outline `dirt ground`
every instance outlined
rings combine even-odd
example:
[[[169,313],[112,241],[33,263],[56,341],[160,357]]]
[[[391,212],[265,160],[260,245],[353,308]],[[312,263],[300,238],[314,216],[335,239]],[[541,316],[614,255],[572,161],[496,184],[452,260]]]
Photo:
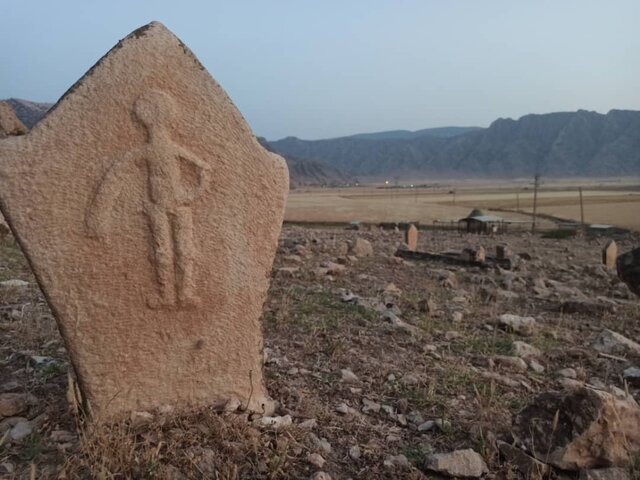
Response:
[[[640,302],[600,261],[605,238],[544,239],[527,233],[492,237],[433,231],[420,233],[418,249],[434,252],[457,251],[482,244],[490,254],[503,243],[522,256],[513,270],[446,265],[433,261],[405,261],[393,255],[403,238],[399,232],[287,227],[283,230],[263,317],[267,388],[279,405],[277,414],[292,423],[277,429],[243,413],[220,413],[209,410],[144,414],[113,426],[93,427],[74,414],[67,391],[70,368],[67,354],[50,312],[22,254],[10,236],[0,242],[0,281],[19,279],[29,282],[26,286],[0,287],[0,392],[24,392],[32,395],[29,405],[19,415],[33,430],[18,441],[9,435],[18,420],[13,417],[0,421],[0,478],[32,478],[291,479],[310,478],[321,470],[335,479],[432,478],[423,463],[428,454],[470,447],[482,455],[490,469],[489,478],[524,478],[496,451],[496,440],[510,440],[512,419],[538,392],[564,388],[566,381],[557,371],[574,368],[574,381],[625,388],[621,371],[630,366],[640,366],[640,357],[604,357],[591,347],[594,336],[607,327],[637,341],[640,337]],[[539,327],[527,335],[501,329],[495,322],[504,313],[534,317]],[[514,341],[525,341],[541,350],[537,370],[504,359],[515,358]],[[371,241],[374,255],[359,257],[349,255],[346,242],[358,238]],[[640,235],[617,239],[620,253],[640,245]],[[573,313],[562,313],[563,304],[570,299],[587,302],[588,307]],[[431,419],[438,424],[429,429],[423,426]],[[631,389],[638,400],[640,391]]]
[[[341,188],[302,188],[291,192],[287,204],[286,219],[291,221],[342,222],[358,221],[374,223],[385,222],[418,221],[424,224],[430,224],[435,221],[445,222],[456,221],[467,216],[472,209],[477,208],[489,211],[493,209],[510,210],[491,213],[507,220],[530,221],[533,208],[533,189],[529,182],[507,181],[501,183],[472,181],[440,182],[425,186],[401,184],[404,188],[363,187]],[[582,184],[576,181],[559,181],[547,180],[542,186],[538,196],[538,212],[569,220],[580,221],[581,217],[578,187],[583,186],[584,219],[586,223],[611,224],[640,232],[640,179],[627,179],[617,181],[584,180]]]

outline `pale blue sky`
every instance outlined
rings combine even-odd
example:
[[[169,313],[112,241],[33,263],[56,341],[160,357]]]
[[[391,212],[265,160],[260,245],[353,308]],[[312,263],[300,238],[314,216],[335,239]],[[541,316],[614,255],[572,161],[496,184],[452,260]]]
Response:
[[[163,22],[187,44],[229,94],[257,134],[272,139],[293,135],[305,138],[321,138],[392,129],[415,129],[453,125],[487,125],[499,116],[517,118],[525,114],[586,109],[605,113],[612,108],[640,110],[640,0],[484,0],[341,0],[202,1],[174,0],[30,0],[0,2],[0,98],[15,97],[39,101],[54,101],[123,36],[153,19]]]

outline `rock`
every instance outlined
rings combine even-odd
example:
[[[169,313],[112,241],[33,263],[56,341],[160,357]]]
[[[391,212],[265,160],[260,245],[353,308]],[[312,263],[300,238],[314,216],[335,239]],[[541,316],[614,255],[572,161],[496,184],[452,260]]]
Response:
[[[617,254],[617,243],[613,240],[609,240],[602,250],[602,262],[606,267],[611,268],[615,268],[616,264]]]
[[[640,388],[640,368],[634,367],[630,367],[625,369],[623,373],[623,377],[626,382],[630,385]]]
[[[497,446],[500,452],[506,461],[517,468],[524,476],[524,478],[532,480],[540,480],[548,475],[550,469],[548,465],[530,456],[520,449],[502,441],[497,441]]]
[[[286,415],[282,416],[265,416],[260,419],[260,425],[274,429],[278,429],[285,428],[292,425],[292,419],[291,415]]]
[[[483,263],[485,262],[486,254],[484,247],[480,246],[476,248],[466,248],[462,251],[461,255],[461,259],[462,259],[468,262],[478,262]]]
[[[535,359],[533,358],[528,359],[528,364],[531,369],[532,370],[537,373],[540,374],[544,373],[545,369],[546,368]]]
[[[360,446],[354,445],[349,448],[349,453],[348,451],[349,457],[353,460],[358,460],[361,456],[361,451],[359,447]]]
[[[263,149],[230,99],[185,45],[160,23],[155,22],[134,31],[109,52],[59,100],[34,131],[17,141],[0,141],[0,204],[6,219],[16,233],[59,324],[73,364],[82,377],[82,392],[96,419],[103,421],[132,410],[152,410],[163,404],[184,408],[217,404],[235,396],[248,400],[247,410],[269,414],[275,409],[263,381],[261,349],[263,341],[260,320],[280,231],[288,188],[288,173],[284,159]]]
[[[537,323],[534,317],[523,317],[511,314],[502,314],[497,320],[496,324],[506,330],[514,332],[523,335],[531,335],[537,330]]]
[[[362,401],[363,405],[362,412],[365,413],[378,413],[381,409],[381,405],[378,403],[370,400],[366,398],[363,398]]]
[[[419,432],[426,432],[431,431],[436,429],[443,432],[447,431],[451,428],[451,424],[448,420],[440,419],[436,419],[434,420],[430,420],[420,424],[417,428]]]
[[[436,304],[433,300],[429,298],[430,299],[423,299],[419,300],[417,305],[418,309],[421,313],[426,313],[430,315],[432,315],[436,312],[437,308]]]
[[[0,396],[0,417],[13,417],[28,410],[29,407],[37,404],[38,400],[33,395],[25,393],[2,393]]]
[[[577,373],[575,369],[571,368],[563,368],[565,369],[558,370],[556,373],[557,376],[566,378],[575,379],[577,378]]]
[[[282,277],[285,278],[293,278],[299,275],[300,269],[299,267],[282,267],[277,269],[277,274]]]
[[[330,454],[332,450],[331,444],[324,438],[318,438],[315,434],[311,433],[309,436],[313,445],[322,452],[326,454]]]
[[[5,288],[19,288],[26,287],[30,284],[28,282],[18,279],[9,279],[11,280],[0,281],[0,287]]]
[[[400,295],[402,293],[400,289],[394,284],[392,283],[388,283],[383,290],[383,293],[387,295],[396,296]]]
[[[321,471],[315,473],[311,476],[311,480],[332,480],[332,478],[328,473]]]
[[[394,326],[400,329],[402,329],[410,333],[418,333],[419,329],[416,327],[407,323],[402,320],[394,313],[390,309],[382,313],[382,319],[387,321]]]
[[[417,249],[418,234],[418,230],[415,225],[411,224],[407,229],[405,233],[405,242],[407,246],[407,250],[412,251],[416,251]]]
[[[542,353],[539,349],[525,342],[521,341],[514,341],[513,344],[514,354],[518,357],[528,359],[532,357],[541,357]]]
[[[321,266],[321,268],[325,269],[327,273],[325,274],[338,276],[346,272],[346,267],[347,266],[332,262],[323,262]]]
[[[19,441],[24,439],[28,436],[33,432],[33,425],[28,421],[24,420],[17,423],[10,431],[10,435],[9,435],[12,440]]]
[[[448,453],[432,454],[427,457],[425,463],[425,469],[432,471],[448,476],[455,477],[478,478],[488,472],[488,468],[484,460],[478,453],[471,449],[459,450]]]
[[[335,409],[336,412],[343,415],[353,414],[357,411],[351,407],[350,407],[345,403],[340,403]]]
[[[590,314],[598,314],[615,313],[616,307],[614,303],[600,301],[596,299],[588,299],[578,298],[576,299],[570,299],[563,302],[560,307],[561,312],[571,314],[575,313]]]
[[[57,443],[68,443],[73,442],[77,440],[77,436],[71,432],[64,430],[53,430],[50,435],[50,441]]]
[[[580,387],[566,392],[546,392],[536,397],[532,403],[514,417],[512,433],[517,442],[525,446],[528,452],[539,460],[564,470],[576,470],[593,468],[601,465],[618,466],[627,466],[632,458],[640,452],[640,408],[632,397],[617,397],[609,393],[584,387]]]
[[[629,469],[612,467],[614,468],[604,468],[585,470],[581,470],[580,473],[579,480],[633,480]]]
[[[514,258],[514,254],[510,247],[506,245],[497,245],[496,248],[496,258],[499,259],[503,259]]]
[[[400,455],[390,456],[386,457],[383,463],[385,467],[389,468],[396,467],[409,468],[410,464],[405,455],[399,454]]]
[[[526,371],[528,367],[526,362],[522,358],[509,356],[496,355],[491,358],[496,364],[504,366],[513,369],[522,371]]]
[[[640,355],[640,344],[637,343],[618,333],[611,330],[605,329],[597,336],[592,344],[592,348],[598,351],[610,354],[622,354],[631,353],[635,355]]]
[[[307,455],[307,461],[311,464],[319,468],[322,468],[326,462],[326,460],[320,455],[316,453],[311,453]]]
[[[621,255],[617,258],[616,263],[617,272],[620,279],[625,282],[631,291],[640,297],[640,248],[636,248],[636,249]]]
[[[142,411],[133,411],[130,415],[130,423],[131,427],[136,428],[142,427],[148,425],[153,421],[154,417],[150,412]]]
[[[358,377],[349,369],[342,369],[341,372],[341,378],[342,382],[347,383],[358,383],[359,381]]]
[[[355,241],[350,244],[349,253],[358,257],[364,257],[373,255],[373,248],[370,242],[366,240],[358,237]]]
[[[28,130],[18,117],[16,115],[11,106],[6,101],[0,101],[0,139],[12,136],[17,136],[26,134]]]

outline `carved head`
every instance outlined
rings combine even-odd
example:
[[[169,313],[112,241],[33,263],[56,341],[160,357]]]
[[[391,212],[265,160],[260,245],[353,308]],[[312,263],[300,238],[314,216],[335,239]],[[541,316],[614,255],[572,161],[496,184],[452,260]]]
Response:
[[[155,126],[161,125],[175,114],[175,105],[173,99],[167,94],[161,91],[155,90],[149,90],[138,97],[134,105],[134,114],[147,128],[151,128]]]

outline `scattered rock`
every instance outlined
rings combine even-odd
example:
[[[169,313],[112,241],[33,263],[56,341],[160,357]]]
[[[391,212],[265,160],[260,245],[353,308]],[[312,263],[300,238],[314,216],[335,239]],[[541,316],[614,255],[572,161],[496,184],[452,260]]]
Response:
[[[291,415],[286,415],[284,416],[265,416],[260,419],[260,425],[264,427],[268,427],[274,429],[278,429],[285,428],[293,424]]]
[[[322,468],[326,462],[326,460],[320,455],[316,453],[309,453],[306,458],[308,462],[315,466],[319,468]]]
[[[21,288],[26,287],[30,284],[28,282],[18,279],[9,279],[11,280],[0,281],[0,287],[7,288]]]
[[[36,405],[38,401],[33,395],[25,393],[2,393],[0,396],[0,417],[12,417],[24,412],[31,406]]]
[[[332,480],[332,478],[328,473],[321,471],[314,473],[311,478],[311,480]]]
[[[411,466],[406,456],[400,454],[393,456],[389,456],[383,461],[384,466],[388,468],[399,467],[407,468]]]
[[[586,470],[582,470],[580,473],[579,480],[631,480],[632,477],[628,469],[622,468],[618,468],[614,467],[612,468],[606,468]]]
[[[525,342],[521,341],[514,341],[513,344],[514,354],[519,357],[527,359],[533,357],[538,357],[542,356],[542,352],[537,348]]]
[[[571,368],[563,368],[565,369],[558,370],[555,375],[566,378],[575,379],[577,378],[577,373],[575,369]]]
[[[547,392],[540,395],[514,418],[512,433],[517,442],[525,446],[532,455],[539,460],[564,470],[576,470],[593,468],[601,465],[618,466],[628,466],[631,458],[640,452],[640,408],[632,397],[619,398],[609,393],[588,388],[583,387],[564,392]]]
[[[341,372],[341,378],[342,382],[349,384],[352,384],[360,382],[359,381],[358,377],[349,369],[342,369]]]
[[[484,460],[478,453],[471,449],[459,450],[448,453],[433,454],[427,457],[424,465],[427,470],[453,477],[457,477],[478,478],[488,472],[488,468]]]
[[[523,317],[511,314],[502,314],[497,320],[497,325],[507,330],[523,335],[532,335],[537,328],[537,323],[534,317]]]
[[[604,329],[596,338],[592,344],[593,348],[598,351],[610,354],[619,354],[632,353],[636,355],[640,355],[640,344],[637,343],[612,330]]]
[[[33,427],[31,423],[26,420],[22,420],[17,423],[10,431],[10,438],[13,440],[18,441],[22,440],[28,436],[33,432]]]
[[[436,419],[434,420],[430,420],[420,424],[417,428],[419,432],[425,432],[432,431],[436,429],[443,432],[448,430],[451,428],[451,424],[448,420],[440,419]]]
[[[360,446],[354,445],[349,448],[349,453],[348,451],[349,457],[353,460],[358,460],[361,456],[361,451],[359,447]]]
[[[497,445],[500,452],[506,461],[517,468],[524,476],[524,478],[531,480],[540,480],[545,477],[546,477],[550,470],[548,465],[530,456],[522,450],[502,441],[497,441]]]
[[[370,242],[366,240],[358,237],[355,241],[350,244],[349,253],[354,255],[357,257],[364,257],[373,255],[373,248]]]

